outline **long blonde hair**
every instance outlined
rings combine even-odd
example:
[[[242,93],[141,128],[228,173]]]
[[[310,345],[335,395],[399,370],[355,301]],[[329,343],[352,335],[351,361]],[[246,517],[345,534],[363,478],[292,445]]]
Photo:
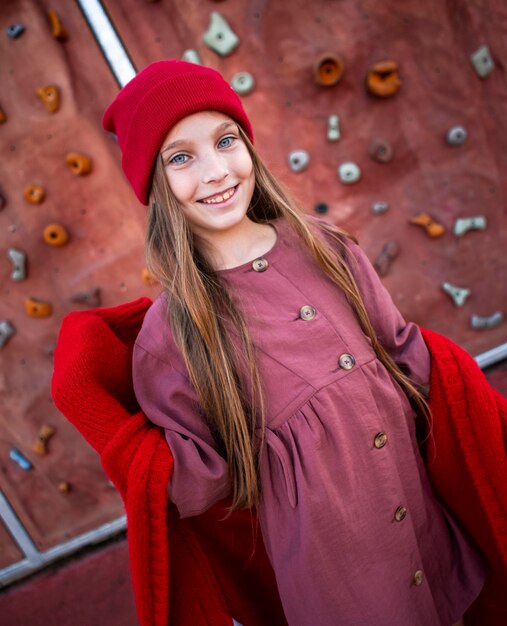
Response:
[[[258,504],[260,495],[258,464],[265,422],[262,386],[256,363],[255,352],[244,317],[196,241],[166,178],[163,161],[159,154],[155,168],[148,217],[146,248],[148,267],[168,294],[168,322],[182,354],[190,378],[219,450],[228,463],[232,495],[231,509],[252,507]],[[255,222],[264,223],[283,217],[297,234],[326,274],[343,290],[363,332],[369,337],[376,355],[422,413],[428,416],[428,408],[423,396],[396,364],[379,341],[370,321],[357,286],[346,261],[343,239],[349,235],[337,227],[323,224],[322,228],[333,242],[332,247],[313,232],[306,217],[262,162],[240,126],[240,134],[250,153],[254,165],[255,184],[248,215]],[[231,334],[236,335],[241,349],[231,339]],[[262,434],[256,438],[256,430]]]

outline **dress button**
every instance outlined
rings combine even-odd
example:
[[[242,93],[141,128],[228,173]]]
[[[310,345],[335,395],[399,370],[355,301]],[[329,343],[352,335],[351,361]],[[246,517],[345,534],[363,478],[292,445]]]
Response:
[[[386,434],[384,432],[380,432],[375,435],[374,442],[374,446],[375,448],[380,449],[384,447],[387,443],[388,438]]]
[[[252,263],[252,268],[257,272],[263,272],[267,269],[268,265],[268,261],[266,259],[262,258],[256,258]]]
[[[316,313],[316,309],[312,306],[308,305],[304,305],[300,310],[300,318],[304,320],[311,320],[315,317]]]
[[[339,367],[346,370],[349,370],[353,368],[355,364],[355,358],[350,354],[341,354],[338,360],[339,366]]]
[[[417,586],[421,585],[423,581],[424,575],[422,570],[418,570],[414,573],[413,578],[413,584]]]
[[[394,519],[398,522],[400,522],[404,520],[407,514],[407,508],[404,506],[400,505],[396,510],[394,515]]]

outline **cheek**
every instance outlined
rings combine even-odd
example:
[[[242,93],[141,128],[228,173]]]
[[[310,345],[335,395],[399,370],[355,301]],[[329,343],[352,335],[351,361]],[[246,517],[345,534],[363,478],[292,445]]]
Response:
[[[183,202],[187,201],[191,196],[193,187],[189,178],[178,173],[171,172],[166,170],[166,177],[170,188],[174,195],[178,201]]]

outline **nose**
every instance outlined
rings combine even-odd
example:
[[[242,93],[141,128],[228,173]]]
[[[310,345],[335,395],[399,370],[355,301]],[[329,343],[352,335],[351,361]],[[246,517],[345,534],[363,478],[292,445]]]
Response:
[[[202,183],[207,184],[213,182],[219,182],[225,179],[229,174],[227,160],[220,154],[215,152],[207,156],[202,165]]]

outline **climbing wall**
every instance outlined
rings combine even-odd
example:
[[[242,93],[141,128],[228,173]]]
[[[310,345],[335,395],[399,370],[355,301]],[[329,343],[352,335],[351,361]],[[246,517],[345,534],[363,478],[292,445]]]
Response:
[[[446,334],[475,355],[506,342],[507,285],[507,184],[504,173],[507,148],[506,83],[507,37],[507,5],[501,0],[383,0],[261,0],[107,1],[103,3],[137,70],[160,58],[187,56],[219,70],[240,92],[254,128],[259,152],[308,213],[319,213],[357,236],[406,318]],[[0,335],[2,339],[0,385],[0,487],[41,551],[122,514],[122,506],[93,453],[52,405],[49,389],[53,349],[62,317],[71,310],[112,305],[144,295],[155,297],[158,288],[143,281],[143,239],[145,214],[122,176],[117,145],[100,127],[102,111],[119,89],[76,3],[62,1],[3,0],[0,10],[0,107],[6,118],[0,125],[2,208],[0,212]],[[33,450],[43,427],[47,436],[46,455]],[[17,560],[17,549],[0,550],[7,560]],[[0,547],[10,540],[0,526]],[[24,33],[8,27],[24,25]]]

